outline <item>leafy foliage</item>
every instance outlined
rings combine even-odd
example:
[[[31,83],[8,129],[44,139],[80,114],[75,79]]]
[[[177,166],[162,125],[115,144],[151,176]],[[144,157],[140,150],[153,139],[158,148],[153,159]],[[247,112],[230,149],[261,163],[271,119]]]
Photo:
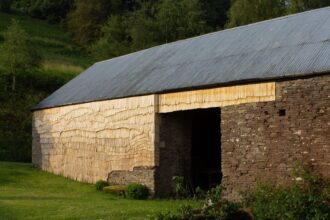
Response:
[[[159,10],[159,1],[146,1],[141,3],[140,3],[136,10],[128,14],[129,20],[129,36],[131,39],[130,48],[131,46],[131,51],[135,51],[147,48],[158,45],[161,41],[159,31],[159,26],[157,22],[156,16]]]
[[[141,2],[138,4],[133,12],[127,11],[128,12],[120,15],[112,15],[101,30],[101,36],[96,43],[91,46],[91,50],[95,57],[99,59],[109,58],[125,54],[134,51],[143,49],[157,45],[206,33],[210,28],[206,23],[206,18],[205,13],[199,0],[183,0],[179,1],[173,0],[165,0],[161,1],[149,1]]]
[[[223,29],[228,19],[227,12],[229,10],[230,6],[230,0],[201,0],[201,3],[202,7],[206,14],[205,15],[207,25],[211,27],[215,30]]]
[[[252,23],[277,17],[282,16],[289,14],[300,12],[317,8],[328,6],[330,5],[330,1],[326,0],[271,0],[273,1],[265,0],[234,0],[228,13],[229,15],[228,27],[233,27]]]
[[[24,30],[20,26],[17,20],[12,20],[12,22],[8,29],[4,34],[4,42],[1,48],[0,60],[0,64],[5,73],[11,76],[12,80],[12,90],[15,90],[16,86],[16,78],[17,74],[23,73],[28,69],[38,66],[40,58],[38,56],[34,51],[29,45],[30,45],[28,41],[28,36]]]
[[[237,213],[241,207],[240,203],[236,203],[225,199],[223,197],[224,186],[219,185],[214,188],[208,191],[203,207],[201,211],[204,215],[215,218],[220,219],[227,219],[231,216]]]
[[[47,20],[51,22],[57,23],[63,20],[71,9],[73,1],[74,0],[18,0],[20,1],[15,1],[15,5],[14,3],[15,8],[24,13],[32,17],[33,18],[39,18],[37,19]]]
[[[237,0],[233,2],[233,3],[229,11],[229,19],[228,27],[232,27],[244,25],[263,20],[274,18],[286,14],[285,8],[286,4],[286,0],[271,0],[273,1],[265,0],[248,0],[250,1],[242,0]]]
[[[107,20],[110,16],[118,14],[127,7],[126,1],[114,0],[96,0],[92,1],[88,0],[75,0],[73,9],[68,16],[68,29],[72,34],[77,43],[81,45],[85,46],[89,45],[99,38],[102,26]]]
[[[185,177],[179,176],[175,176],[172,178],[174,183],[174,188],[176,195],[177,198],[186,198],[190,197],[191,194],[188,186],[184,178]]]
[[[167,220],[176,219],[176,220],[183,219],[240,219],[234,217],[243,216],[238,214],[242,212],[241,208],[241,204],[234,202],[229,201],[223,198],[223,192],[224,188],[220,185],[208,191],[205,199],[202,203],[201,208],[195,208],[189,205],[183,205],[178,209],[179,214],[167,213],[159,213],[149,218],[154,220],[161,219]]]
[[[304,167],[296,170],[294,182],[290,185],[276,185],[269,183],[260,183],[253,189],[242,195],[242,202],[234,202],[226,200],[223,196],[224,188],[220,185],[208,191],[206,196],[201,205],[201,209],[186,205],[181,206],[177,214],[168,212],[155,215],[150,218],[155,220],[160,219],[168,220],[177,219],[225,219],[229,220],[234,219],[282,220],[295,220],[299,219],[314,220],[327,220],[330,216],[330,182],[321,178],[309,168]]]
[[[20,15],[16,13],[9,14],[0,12],[0,47],[3,46],[5,33],[11,24],[11,19],[14,18],[19,21],[20,29],[25,31],[28,37],[27,41],[31,53],[35,53],[42,54],[41,66],[20,70],[16,77],[16,85],[15,91],[12,91],[12,78],[9,72],[0,66],[0,151],[0,160],[11,161],[31,162],[32,124],[32,117],[31,110],[37,103],[71,79],[92,62],[83,50],[77,46],[73,44],[67,34],[56,25],[52,25],[46,22],[30,18],[24,15]]]
[[[178,216],[172,213],[168,212],[162,213],[164,212],[159,212],[149,217],[150,220],[178,220]]]
[[[103,191],[103,188],[109,185],[107,181],[102,180],[98,180],[95,184],[95,187],[97,191]]]
[[[328,6],[330,6],[330,1],[328,0],[290,0],[288,6],[289,13],[295,13],[300,12],[317,8]]]
[[[103,26],[101,31],[103,36],[95,44],[91,45],[90,50],[96,59],[106,59],[110,57],[116,57],[130,52],[130,40],[128,30],[128,23],[127,19],[123,16],[119,16],[113,15],[115,16],[111,16],[106,25]]]
[[[125,196],[130,199],[135,199],[140,200],[147,199],[149,195],[149,191],[147,187],[141,184],[135,183],[130,183],[132,184],[128,184],[125,189]]]
[[[265,220],[294,220],[298,219],[315,220],[325,220],[330,218],[330,183],[317,176],[307,169],[300,171],[296,179],[296,183],[292,187],[280,186],[275,186],[269,183],[260,183],[256,189],[248,194],[245,198],[245,205],[251,208],[256,219]]]
[[[205,12],[203,11],[199,0],[183,0],[179,1],[175,0],[164,0],[160,5],[159,13],[156,15],[159,25],[159,29],[162,36],[161,37],[163,42],[169,42],[194,36],[207,32],[208,26],[207,28],[205,17]]]

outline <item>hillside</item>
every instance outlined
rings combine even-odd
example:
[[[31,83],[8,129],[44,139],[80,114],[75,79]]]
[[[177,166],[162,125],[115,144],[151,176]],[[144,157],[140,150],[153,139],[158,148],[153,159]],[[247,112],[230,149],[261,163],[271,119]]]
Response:
[[[93,61],[84,49],[73,43],[69,35],[61,26],[52,24],[15,13],[12,14],[0,13],[0,46],[3,42],[3,34],[8,27],[12,19],[18,20],[23,29],[28,33],[31,43],[42,59],[40,68],[25,72],[17,76],[17,90],[14,92],[7,88],[8,80],[0,71],[0,160],[19,161],[30,161],[31,139],[31,114],[30,109],[40,101],[93,63]]]
[[[33,19],[29,17],[17,14],[8,14],[0,12],[0,35],[6,30],[12,19],[16,19],[29,35],[34,48],[42,55],[43,59],[43,67],[47,69],[57,70],[63,72],[73,73],[77,73],[89,66],[92,62],[91,58],[87,54],[83,49],[73,43],[68,33],[67,33],[58,25],[53,25],[41,20]],[[2,40],[0,37],[0,44]]]

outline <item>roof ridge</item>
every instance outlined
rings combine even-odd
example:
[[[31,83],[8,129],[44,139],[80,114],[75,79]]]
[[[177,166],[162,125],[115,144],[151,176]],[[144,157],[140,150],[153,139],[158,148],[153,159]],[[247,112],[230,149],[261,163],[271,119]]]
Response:
[[[215,31],[197,36],[192,37],[171,42],[158,45],[141,50],[126,54],[108,59],[96,62],[94,63],[97,64],[120,58],[134,54],[141,53],[147,50],[154,49],[165,46],[173,44],[181,43],[182,42],[200,38],[215,34],[222,32],[226,32],[244,28],[257,25],[260,24],[281,20],[302,15],[319,11],[327,9],[330,9],[330,5],[326,7],[318,8],[319,9],[314,9],[298,13],[292,14],[287,15],[270,19],[252,23],[244,25],[226,29]]]
[[[160,45],[152,49],[124,55],[127,57],[115,58],[99,65],[95,64],[49,96],[37,105],[34,110],[80,103],[152,94],[191,89],[247,83],[279,79],[283,80],[291,77],[314,76],[326,72],[330,73],[330,31],[328,27],[330,23],[330,6],[297,14],[277,18],[270,20],[252,24],[226,30],[227,33],[215,32],[205,35],[171,43],[168,47]]]

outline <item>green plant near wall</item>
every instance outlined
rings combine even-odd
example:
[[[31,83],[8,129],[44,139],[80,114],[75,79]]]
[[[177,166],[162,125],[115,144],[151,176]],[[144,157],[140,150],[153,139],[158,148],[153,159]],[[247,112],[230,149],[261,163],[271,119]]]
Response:
[[[104,187],[108,186],[109,185],[107,181],[101,180],[100,180],[96,182],[95,187],[97,191],[102,191]]]
[[[238,217],[243,215],[240,213],[244,211],[240,210],[241,204],[227,200],[223,197],[224,187],[220,185],[208,191],[206,196],[204,200],[200,201],[201,203],[201,208],[195,208],[188,204],[180,206],[178,210],[177,214],[165,212],[166,213],[158,213],[149,219],[156,220],[170,220],[174,219],[179,220],[191,219],[195,220],[200,219],[208,219],[212,220],[221,219],[225,220],[234,219],[232,220],[242,219]],[[242,218],[245,219],[250,219],[248,218]]]
[[[180,176],[173,176],[172,181],[173,179],[174,184],[174,188],[176,195],[177,198],[189,198],[191,195],[189,188],[184,177]]]
[[[296,171],[294,180],[295,182],[293,186],[278,186],[268,183],[259,183],[256,188],[245,196],[245,206],[251,207],[253,213],[257,219],[264,220],[295,220],[299,219],[312,220],[326,220],[330,219],[330,183],[316,175],[308,169]]]
[[[130,199],[135,199],[140,200],[147,199],[149,195],[149,191],[147,187],[144,185],[137,183],[130,183],[132,184],[128,184],[125,189],[125,196]]]

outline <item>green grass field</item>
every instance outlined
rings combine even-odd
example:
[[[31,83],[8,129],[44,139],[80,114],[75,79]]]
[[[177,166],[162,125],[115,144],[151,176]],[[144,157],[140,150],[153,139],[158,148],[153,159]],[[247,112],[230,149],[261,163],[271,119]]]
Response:
[[[31,219],[92,219],[114,219],[146,219],[155,212],[164,211],[175,210],[182,204],[193,204],[193,201],[163,200],[148,200],[142,201],[119,198],[111,195],[96,191],[93,185],[77,182],[45,172],[33,168],[31,164],[14,163],[0,162],[0,220],[18,219],[22,219],[26,220]]]

